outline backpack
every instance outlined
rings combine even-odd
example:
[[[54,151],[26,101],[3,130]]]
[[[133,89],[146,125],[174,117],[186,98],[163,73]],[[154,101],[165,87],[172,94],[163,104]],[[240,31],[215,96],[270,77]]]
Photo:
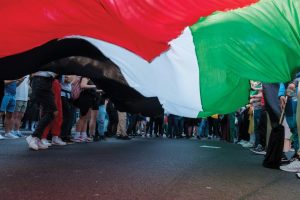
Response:
[[[71,97],[73,100],[77,100],[79,98],[81,91],[82,90],[80,85],[81,83],[82,78],[81,77],[77,77],[75,81],[72,82]]]

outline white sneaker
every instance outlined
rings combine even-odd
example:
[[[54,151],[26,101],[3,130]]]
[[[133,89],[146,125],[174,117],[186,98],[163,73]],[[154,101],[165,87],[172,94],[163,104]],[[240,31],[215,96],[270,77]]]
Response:
[[[255,145],[253,143],[249,142],[241,145],[243,146],[241,147],[248,148],[253,148]]]
[[[87,138],[87,135],[82,135],[82,137],[81,135],[79,139],[82,141],[80,142],[91,142],[91,140],[88,136]]]
[[[41,149],[48,149],[48,146],[43,144],[39,138],[36,139],[37,143],[36,141],[39,151]]]
[[[79,143],[83,142],[83,141],[79,132],[76,132],[72,139],[70,139],[74,142]]]
[[[81,133],[81,137],[80,137],[83,142],[93,142],[93,140],[90,136],[89,138],[86,133]]]
[[[240,140],[240,141],[236,143],[242,145],[249,142],[244,140],[243,140]]]
[[[57,136],[53,136],[52,139],[52,144],[55,145],[62,146],[66,145],[66,142],[63,142],[61,138]]]
[[[2,140],[6,138],[4,137],[3,137],[0,133],[0,140]]]
[[[46,139],[41,139],[41,143],[49,147],[53,145]]]
[[[281,170],[288,172],[300,172],[300,161],[298,160],[296,160],[287,165],[281,166],[280,167]]]
[[[15,135],[11,132],[7,133],[5,133],[5,137],[8,139],[15,139],[19,138],[19,137]]]
[[[37,137],[28,136],[26,139],[26,140],[28,144],[30,149],[37,150],[39,149],[37,142],[38,137],[37,139]]]

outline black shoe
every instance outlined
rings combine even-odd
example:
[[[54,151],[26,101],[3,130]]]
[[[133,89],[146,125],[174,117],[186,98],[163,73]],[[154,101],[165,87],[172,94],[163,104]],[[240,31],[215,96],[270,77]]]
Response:
[[[290,163],[290,161],[286,156],[284,152],[282,155],[281,161],[281,165],[288,164]]]
[[[73,142],[69,137],[63,137],[65,138],[61,138],[63,142],[66,142],[68,144],[74,144],[74,140]]]
[[[128,136],[121,136],[121,139],[124,140],[130,140],[132,139]]]
[[[93,141],[96,142],[100,141],[100,136],[99,135],[95,135],[93,138]]]
[[[99,136],[100,140],[106,140],[105,136]]]
[[[122,139],[122,136],[121,135],[117,135],[116,138],[117,139]]]

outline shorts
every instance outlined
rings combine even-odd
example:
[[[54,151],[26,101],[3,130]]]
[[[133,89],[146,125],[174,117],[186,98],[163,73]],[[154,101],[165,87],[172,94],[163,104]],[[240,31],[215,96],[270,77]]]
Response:
[[[15,96],[9,94],[5,94],[2,100],[0,111],[3,112],[8,112],[13,113],[15,109],[16,103]]]
[[[90,108],[92,108],[95,102],[95,100],[94,96],[86,92],[81,92],[81,93],[78,99],[77,99],[73,102],[76,107],[79,108],[80,112],[80,116],[85,116],[88,112]]]
[[[27,105],[27,101],[17,100],[16,103],[15,112],[19,112],[24,113],[26,112]]]

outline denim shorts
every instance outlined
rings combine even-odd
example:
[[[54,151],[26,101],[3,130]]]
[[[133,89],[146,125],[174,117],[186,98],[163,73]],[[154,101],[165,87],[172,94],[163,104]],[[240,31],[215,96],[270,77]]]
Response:
[[[8,112],[13,113],[15,109],[16,103],[15,96],[9,94],[5,94],[2,100],[0,111],[3,112]]]

